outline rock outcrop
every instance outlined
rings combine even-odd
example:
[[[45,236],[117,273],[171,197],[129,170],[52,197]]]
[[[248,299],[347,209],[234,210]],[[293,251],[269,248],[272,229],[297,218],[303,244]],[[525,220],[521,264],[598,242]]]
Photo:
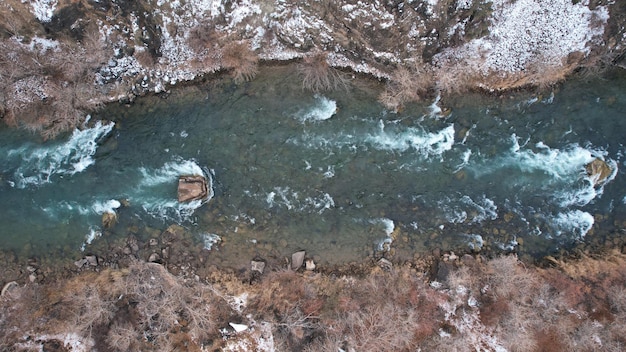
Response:
[[[201,200],[206,198],[208,194],[207,181],[205,177],[196,175],[190,176],[180,176],[178,186],[178,202],[187,202],[195,200]]]
[[[585,166],[586,171],[594,186],[598,186],[601,185],[612,175],[613,171],[611,167],[604,161],[598,158],[597,158]]]

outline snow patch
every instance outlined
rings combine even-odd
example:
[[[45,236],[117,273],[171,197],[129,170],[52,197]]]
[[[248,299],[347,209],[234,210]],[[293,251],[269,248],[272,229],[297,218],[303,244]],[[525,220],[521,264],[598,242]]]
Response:
[[[450,59],[479,58],[483,72],[495,71],[518,72],[525,70],[528,66],[537,63],[545,64],[557,67],[562,65],[562,61],[569,54],[575,52],[589,53],[589,44],[601,40],[608,17],[608,9],[603,5],[591,11],[584,1],[573,4],[571,0],[556,0],[547,2],[538,0],[493,0],[492,24],[489,35],[483,38],[475,39],[460,47],[446,50],[437,57],[437,61],[444,62]]]
[[[49,22],[52,18],[55,10],[59,0],[29,0],[32,8],[32,12],[35,16],[40,22]],[[22,0],[22,3],[26,3],[26,0]]]

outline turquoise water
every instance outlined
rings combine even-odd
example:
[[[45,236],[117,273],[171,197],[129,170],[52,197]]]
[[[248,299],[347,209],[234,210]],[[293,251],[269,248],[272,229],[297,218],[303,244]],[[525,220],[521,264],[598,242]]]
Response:
[[[340,263],[364,258],[375,252],[407,256],[437,247],[448,249],[515,251],[539,256],[617,231],[624,221],[626,191],[623,168],[626,97],[626,80],[622,71],[601,79],[569,81],[554,91],[541,94],[524,93],[490,96],[476,94],[408,106],[400,113],[388,112],[375,99],[381,87],[380,83],[357,79],[350,90],[316,95],[301,89],[293,67],[266,67],[254,81],[236,87],[228,78],[174,91],[170,97],[143,97],[131,106],[111,105],[93,117],[84,129],[45,144],[30,134],[1,128],[1,151],[6,156],[0,164],[0,236],[4,247],[26,255],[51,254],[74,256],[104,238],[125,237],[128,233],[160,231],[175,223],[183,226],[198,239],[222,239],[212,250],[222,257],[261,254],[285,255],[302,247],[321,262]],[[177,204],[176,189],[178,174],[206,174],[212,181],[213,197],[206,203]],[[594,187],[583,166],[599,157],[615,169],[610,181],[601,187]],[[120,222],[112,229],[102,229],[101,213],[115,210]]]

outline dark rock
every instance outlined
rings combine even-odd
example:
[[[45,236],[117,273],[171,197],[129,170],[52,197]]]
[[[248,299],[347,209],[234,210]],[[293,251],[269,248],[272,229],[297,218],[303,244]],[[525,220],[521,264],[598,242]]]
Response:
[[[74,262],[74,263],[78,268],[82,268],[87,262],[88,261],[84,258],[81,259]]]
[[[447,280],[454,267],[453,266],[450,262],[439,261],[437,268],[437,271],[435,275],[435,281],[437,281],[441,283],[445,283]]]
[[[99,262],[97,256],[93,255],[89,255],[84,258],[89,265],[92,266],[98,266]]]
[[[187,202],[195,200],[202,199],[206,198],[208,194],[207,181],[205,177],[193,175],[194,176],[183,176],[179,177],[178,190],[178,202]]]

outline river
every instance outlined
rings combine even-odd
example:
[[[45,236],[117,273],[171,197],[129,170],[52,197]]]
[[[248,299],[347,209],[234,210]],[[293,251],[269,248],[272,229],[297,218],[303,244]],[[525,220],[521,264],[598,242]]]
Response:
[[[248,260],[255,255],[288,255],[294,250],[305,249],[321,263],[340,264],[381,253],[404,257],[438,248],[452,250],[517,252],[538,257],[583,243],[618,235],[626,220],[626,179],[623,172],[626,137],[626,75],[621,70],[599,78],[573,78],[547,94],[524,92],[490,96],[477,93],[409,105],[397,114],[386,110],[375,100],[382,86],[379,82],[356,77],[350,90],[315,94],[301,88],[294,66],[265,67],[252,82],[235,86],[227,77],[175,90],[167,97],[143,97],[130,106],[112,104],[93,116],[84,128],[49,142],[27,132],[1,127],[0,197],[0,236],[3,248],[25,256],[55,255],[75,258],[100,241],[135,233],[141,237],[178,223],[222,257],[238,256]],[[204,173],[211,179],[213,193],[210,201],[181,204],[175,200],[178,175]],[[585,172],[585,165],[599,157],[615,170],[606,183],[595,187]],[[118,223],[111,229],[102,229],[101,216],[105,211],[117,211]]]

